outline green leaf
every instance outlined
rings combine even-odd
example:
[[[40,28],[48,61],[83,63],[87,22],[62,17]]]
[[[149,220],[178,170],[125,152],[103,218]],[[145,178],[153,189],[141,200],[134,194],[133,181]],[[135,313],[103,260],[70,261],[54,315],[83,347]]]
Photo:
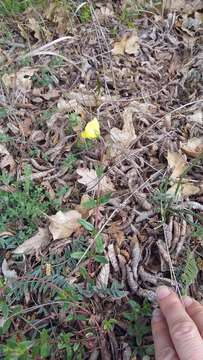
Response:
[[[104,247],[103,240],[100,234],[97,234],[95,238],[95,245],[96,253],[102,254],[104,250]]]
[[[7,115],[7,109],[3,108],[0,108],[0,119],[4,119]]]
[[[67,321],[72,321],[74,317],[72,314],[69,314],[66,318]]]
[[[96,229],[94,227],[90,222],[89,222],[83,219],[80,219],[79,222],[87,231],[91,232]]]
[[[3,325],[1,329],[0,327],[0,330],[2,330],[2,333],[5,334],[7,333],[9,329],[11,324],[11,320],[6,320]]]
[[[97,165],[95,168],[98,179],[99,178],[104,174],[104,170],[103,166]]]
[[[84,280],[88,279],[88,273],[86,269],[87,268],[81,267],[79,271],[81,276],[82,276]]]
[[[91,209],[97,207],[97,201],[94,199],[88,199],[90,200],[86,200],[86,201],[82,203],[82,206],[87,209]]]
[[[108,203],[109,199],[110,201],[111,195],[113,193],[109,192],[111,193],[108,193],[102,196],[97,199],[97,203],[100,205],[104,205],[104,204]]]
[[[49,337],[48,333],[46,329],[43,329],[40,334],[40,356],[43,358],[47,358],[49,356],[51,349],[49,342]]]
[[[75,316],[74,319],[77,320],[84,321],[88,320],[88,319],[87,315],[79,314]]]
[[[108,261],[105,256],[99,255],[95,255],[94,258],[95,261],[99,263],[106,264],[108,263]]]
[[[73,351],[75,352],[79,349],[80,345],[79,343],[75,343],[73,346]]]
[[[78,252],[74,252],[71,254],[71,258],[75,259],[79,259],[84,255],[84,251],[76,251]],[[88,255],[88,253],[87,253],[84,258],[86,258]]]

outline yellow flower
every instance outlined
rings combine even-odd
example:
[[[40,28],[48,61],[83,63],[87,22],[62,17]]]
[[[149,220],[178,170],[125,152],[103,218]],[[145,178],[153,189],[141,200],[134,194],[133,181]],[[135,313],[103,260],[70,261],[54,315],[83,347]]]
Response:
[[[94,139],[99,138],[100,134],[100,127],[98,119],[95,116],[95,118],[87,123],[85,127],[84,131],[81,132],[80,137],[86,139]]]

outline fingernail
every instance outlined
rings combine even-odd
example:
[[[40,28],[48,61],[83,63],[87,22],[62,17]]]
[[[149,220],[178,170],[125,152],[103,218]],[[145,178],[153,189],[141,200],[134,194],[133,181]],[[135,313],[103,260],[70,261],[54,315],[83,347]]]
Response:
[[[184,303],[185,307],[189,307],[193,302],[193,299],[192,298],[188,296],[184,296],[183,299],[183,305]]]
[[[162,318],[162,314],[160,310],[159,309],[155,309],[153,312],[152,316],[152,320],[156,322],[160,321]]]
[[[165,286],[162,286],[158,287],[158,288],[156,292],[156,295],[158,300],[161,300],[170,295],[171,292],[169,288]]]

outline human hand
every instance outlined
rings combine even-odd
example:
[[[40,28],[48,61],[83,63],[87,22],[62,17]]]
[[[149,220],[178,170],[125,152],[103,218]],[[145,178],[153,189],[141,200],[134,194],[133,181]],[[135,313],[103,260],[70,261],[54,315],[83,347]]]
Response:
[[[157,300],[161,309],[154,310],[152,321],[152,330],[155,348],[155,356],[156,360],[203,360],[203,306],[193,299],[187,296],[183,298],[183,305],[181,302],[173,291],[165,286],[162,286],[157,289]]]

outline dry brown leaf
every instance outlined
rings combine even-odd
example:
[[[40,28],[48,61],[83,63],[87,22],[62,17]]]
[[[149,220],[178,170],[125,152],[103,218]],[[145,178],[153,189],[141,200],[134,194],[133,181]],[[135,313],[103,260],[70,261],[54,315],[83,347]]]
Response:
[[[108,229],[108,234],[110,235],[112,239],[116,241],[119,247],[121,246],[125,239],[125,237],[124,232],[120,229],[120,225],[118,223],[114,222],[115,223],[112,223]]]
[[[172,152],[168,151],[167,158],[169,168],[173,170],[171,176],[169,177],[173,180],[175,180],[179,178],[185,171],[187,167],[187,163],[185,159],[182,156],[182,155],[177,152]]]
[[[80,225],[78,221],[82,218],[81,214],[77,211],[75,210],[71,210],[66,212],[59,211],[54,215],[49,217],[50,221],[49,229],[52,235],[54,240],[62,239],[68,237],[69,237],[76,231],[80,228]]]
[[[177,199],[183,198],[198,194],[199,193],[201,189],[197,186],[190,182],[186,182],[181,184],[176,183],[174,184],[168,189],[166,194],[173,197],[176,196]]]
[[[4,259],[2,263],[2,272],[6,281],[8,286],[11,287],[12,287],[13,283],[17,280],[17,274],[15,270],[11,270],[9,269],[9,265],[6,259]]]
[[[203,154],[203,137],[198,137],[200,138],[195,137],[190,139],[189,139],[187,143],[181,145],[181,149],[188,155],[192,157],[197,157],[202,154]]]
[[[9,155],[9,153],[5,146],[2,144],[0,144],[0,155]]]
[[[26,137],[30,135],[32,132],[32,119],[28,117],[26,119],[18,124],[19,128],[21,134]]]
[[[107,264],[103,265],[97,278],[96,282],[97,286],[102,288],[103,287],[107,287],[108,283],[110,270],[110,266],[108,262]]]
[[[45,40],[51,40],[51,32],[44,26],[38,22],[35,18],[31,17],[30,16],[28,22],[27,26],[29,29],[33,31],[35,39],[40,40],[38,41]]]
[[[4,276],[7,281],[10,280],[16,280],[17,278],[17,274],[15,270],[11,270],[9,269],[9,265],[6,259],[4,259],[2,263],[2,272]]]
[[[112,53],[114,55],[124,55],[124,53],[137,55],[139,51],[139,45],[138,41],[139,39],[137,34],[134,30],[133,32],[125,34],[123,36],[120,41],[114,43],[114,48],[113,46]]]
[[[41,97],[43,97],[43,99],[48,100],[46,101],[58,99],[60,95],[60,91],[56,89],[52,88],[54,89],[50,89],[47,93],[43,94],[41,94]]]
[[[48,244],[49,240],[49,233],[47,229],[45,228],[39,228],[37,233],[35,235],[28,239],[24,241],[24,243],[18,246],[13,252],[15,254],[30,254],[34,252],[38,252],[42,249]]]
[[[110,134],[113,141],[116,146],[115,147],[115,153],[121,147],[128,148],[133,141],[138,137],[135,133],[135,131],[133,123],[133,114],[137,111],[137,107],[133,104],[129,105],[124,111],[123,116],[123,126],[122,130],[119,129],[115,127],[110,130]]]
[[[108,249],[107,250],[109,259],[113,268],[115,272],[119,272],[119,267],[115,251],[114,246],[115,245],[112,244],[108,245]]]
[[[32,85],[32,77],[36,71],[36,68],[26,67],[22,68],[18,71],[19,72],[9,74],[5,73],[2,77],[2,80],[5,86],[10,89],[15,89],[15,88],[22,91],[26,91],[31,89]]]
[[[28,27],[34,32],[34,36],[37,40],[41,40],[41,27],[39,23],[37,22],[35,18],[30,17],[28,20]]]
[[[79,168],[76,170],[77,174],[81,176],[81,178],[77,180],[80,183],[86,186],[87,186],[87,191],[98,190],[98,189],[103,193],[114,191],[115,191],[114,185],[113,184],[110,179],[106,176],[104,175],[100,180],[98,177],[95,170],[90,170],[87,168]]]
[[[203,115],[202,111],[198,110],[192,114],[187,116],[187,120],[191,122],[196,123],[202,125],[203,125]]]
[[[170,12],[175,11],[180,11],[182,15],[182,13],[190,14],[198,10],[201,10],[202,6],[202,1],[200,0],[165,0],[164,3],[164,8],[170,11]]]

